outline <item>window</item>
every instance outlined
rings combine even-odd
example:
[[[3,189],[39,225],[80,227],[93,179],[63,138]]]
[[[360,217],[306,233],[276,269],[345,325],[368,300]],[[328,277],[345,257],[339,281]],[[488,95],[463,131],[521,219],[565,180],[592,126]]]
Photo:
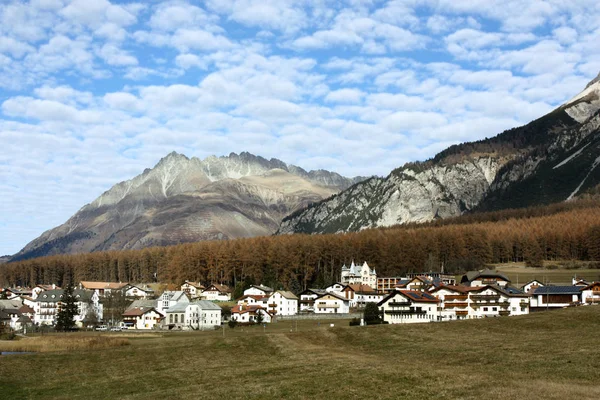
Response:
[[[497,311],[497,307],[493,307],[492,310],[493,311]]]
[[[483,311],[486,312],[488,311],[488,307],[483,307]]]

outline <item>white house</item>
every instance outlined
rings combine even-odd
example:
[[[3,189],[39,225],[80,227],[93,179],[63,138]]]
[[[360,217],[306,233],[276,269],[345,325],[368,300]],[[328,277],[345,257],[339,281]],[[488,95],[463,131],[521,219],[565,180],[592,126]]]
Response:
[[[355,265],[353,260],[349,268],[346,265],[342,266],[341,273],[341,277],[340,281],[344,284],[361,284],[368,285],[374,289],[377,289],[377,275],[375,269],[371,269],[368,265],[366,261],[360,266]]]
[[[231,319],[241,323],[253,323],[257,322],[257,314],[262,314],[262,323],[270,323],[273,316],[265,309],[259,305],[251,305],[245,306],[241,305],[237,305],[232,308]]]
[[[274,291],[275,290],[271,288],[263,285],[253,285],[248,288],[248,289],[244,290],[243,294],[246,295],[261,295],[259,296],[271,295]]]
[[[124,324],[131,329],[155,329],[155,327],[159,326],[164,317],[164,315],[159,312],[153,307],[132,307],[124,312],[122,315]]]
[[[349,300],[334,293],[330,292],[331,293],[326,293],[319,296],[314,300],[314,313],[331,313],[342,314],[349,313],[350,306],[350,302]]]
[[[41,292],[36,299],[34,307],[35,314],[33,322],[38,325],[54,325],[56,321],[56,316],[61,306],[64,290],[59,289]],[[75,317],[75,324],[81,327],[89,312],[94,312],[98,320],[102,320],[103,316],[103,307],[99,300],[98,292],[80,289],[75,289],[73,292],[79,312]]]
[[[300,293],[299,306],[299,312],[310,312],[314,311],[314,302],[316,298],[328,292],[322,289],[307,289]]]
[[[166,311],[177,304],[181,303],[184,304],[189,304],[190,300],[186,293],[182,291],[165,291],[156,302],[156,310],[163,315],[166,315]]]
[[[541,287],[545,286],[543,283],[536,279],[534,279],[521,286],[521,290],[525,293],[532,293],[536,288]]]
[[[198,298],[205,289],[205,287],[198,282],[198,283],[194,282],[186,281],[181,286],[180,290],[184,292],[191,298]]]
[[[270,314],[280,316],[280,315],[284,316],[295,315],[298,313],[298,297],[289,291],[278,290],[270,295],[267,301],[267,310]]]
[[[208,287],[201,293],[200,298],[204,300],[217,301],[227,301],[231,300],[231,290],[226,285],[212,284]]]
[[[416,276],[404,281],[398,283],[395,288],[397,290],[420,291],[428,291],[433,285],[433,281],[423,276]]]
[[[469,305],[468,294],[469,287],[452,285],[445,285],[433,289],[429,293],[440,300],[438,307],[438,319],[442,321],[449,320],[457,320],[469,318],[469,313],[470,309]]]
[[[147,285],[141,284],[129,284],[125,291],[125,296],[129,298],[144,299],[152,298],[154,295],[154,290]]]
[[[44,291],[49,290],[60,289],[60,287],[58,287],[54,284],[49,285],[41,284],[37,284],[32,290],[31,298],[36,299],[39,294]]]
[[[530,311],[541,311],[554,308],[561,308],[580,303],[581,301],[582,287],[574,286],[558,286],[546,285],[548,286],[539,287],[534,290],[531,297],[530,306]]]
[[[410,323],[423,323],[436,321],[438,314],[438,304],[439,300],[429,293],[418,291],[411,291],[404,290],[400,291],[394,291],[387,295],[382,301],[377,304],[383,316],[383,320],[391,324]]]
[[[377,303],[383,299],[384,295],[383,293],[377,293],[371,286],[362,284],[349,284],[344,288],[342,292],[342,296],[350,301],[350,307],[364,307],[368,302]]]
[[[242,297],[238,299],[237,304],[240,305],[259,305],[265,308],[266,310],[268,302],[270,296],[266,295],[243,295]]]
[[[581,288],[581,300],[582,304],[587,305],[595,305],[600,304],[600,282],[595,282],[585,287]]]
[[[330,285],[325,288],[324,290],[329,293],[332,293],[339,296],[343,297],[343,292],[346,286],[347,285],[338,282]]]
[[[222,317],[222,310],[220,306],[208,300],[197,300],[187,305],[185,319],[186,326],[195,330],[209,330],[221,325]]]

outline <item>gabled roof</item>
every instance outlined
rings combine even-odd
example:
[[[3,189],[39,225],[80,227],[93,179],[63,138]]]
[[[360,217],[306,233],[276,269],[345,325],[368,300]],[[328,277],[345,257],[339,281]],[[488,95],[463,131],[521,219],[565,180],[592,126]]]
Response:
[[[596,288],[600,286],[600,282],[593,282],[588,285],[588,286],[580,288],[581,291],[588,290],[593,290],[595,286]]]
[[[349,289],[357,293],[374,293],[375,291],[371,286],[363,284],[350,284],[343,290]]]
[[[251,298],[255,300],[260,301],[268,299],[271,296],[269,295],[244,295],[238,299],[238,301],[245,300],[243,299]]]
[[[429,293],[433,293],[438,291],[444,289],[460,293],[467,293],[468,291],[472,291],[477,288],[460,285],[442,285],[438,287],[437,287],[429,292]]]
[[[542,286],[544,287],[539,287],[534,290],[533,295],[559,294],[564,294],[579,295],[581,292],[581,287],[573,286]]]
[[[38,302],[57,302],[61,301],[62,296],[64,293],[64,289],[56,289],[54,290],[44,291],[39,294],[35,301]],[[91,301],[94,291],[90,290],[80,289],[74,289],[73,294],[77,302],[87,302]]]
[[[289,291],[288,291],[279,290],[274,293],[278,293],[285,298],[291,300],[298,300],[298,297],[291,292]]]
[[[83,288],[93,290],[99,290],[106,289],[115,290],[119,290],[129,285],[128,283],[114,282],[105,282],[85,281],[81,281],[80,283]]]
[[[201,284],[198,282],[199,283],[189,281],[185,281],[183,285],[182,286],[186,284],[190,286],[192,286],[198,289],[205,289],[205,287]]]
[[[274,289],[267,286],[265,286],[261,284],[262,285],[251,285],[250,288],[256,288],[263,291],[267,293],[271,293],[274,292]]]
[[[538,283],[540,287],[545,285],[540,281],[536,279],[534,279],[529,281],[528,282],[521,286],[521,289],[525,288],[524,287],[533,283]]]
[[[24,314],[33,314],[35,312],[34,309],[26,305],[24,305],[19,308],[19,311]]]
[[[223,310],[220,306],[216,304],[211,301],[205,300],[197,300],[190,304],[192,304],[200,306],[203,310]]]
[[[164,312],[169,313],[184,313],[187,307],[190,303],[186,302],[187,303],[180,302],[182,303],[178,303],[170,307],[166,310],[164,310]]]
[[[130,308],[121,315],[126,316],[140,316],[150,312],[153,311],[158,314],[162,317],[164,317],[164,315],[162,314],[153,307],[133,307],[135,308]]]
[[[153,308],[157,307],[157,301],[159,300],[149,300],[141,299],[139,300],[134,300],[130,306],[129,305],[128,309],[137,308]]]
[[[361,275],[361,270],[365,267],[368,269],[370,274],[376,274],[376,273],[375,269],[371,269],[368,265],[366,261],[361,265],[356,265],[353,260],[349,268],[345,265],[342,266],[342,271],[348,271],[350,275],[354,275],[359,276]]]
[[[230,293],[231,291],[231,290],[228,286],[224,285],[217,284],[213,283],[204,290],[207,291],[211,291],[211,289],[216,289],[218,292],[223,293]]]
[[[411,301],[417,303],[421,302],[432,303],[438,303],[440,299],[438,299],[429,293],[425,292],[404,290],[393,290],[376,305],[380,306],[386,303],[397,295],[399,294]]]
[[[325,293],[327,293],[325,289],[321,289],[309,288],[310,289],[306,289],[299,294],[300,296],[302,295],[311,293],[317,295],[321,295]]]
[[[256,313],[259,310],[264,310],[262,311],[268,314],[271,315],[267,310],[259,305],[235,305],[231,310],[232,314]]]
[[[499,278],[508,282],[511,280],[505,275],[494,270],[489,269],[485,269],[481,271],[470,271],[466,273],[463,277],[463,282],[465,277],[467,281],[471,282],[472,281],[479,278]]]
[[[349,300],[345,298],[335,294],[331,292],[327,292],[323,294],[322,294],[315,298],[315,300],[322,298],[326,296],[330,296],[340,300],[346,301],[350,301]]]

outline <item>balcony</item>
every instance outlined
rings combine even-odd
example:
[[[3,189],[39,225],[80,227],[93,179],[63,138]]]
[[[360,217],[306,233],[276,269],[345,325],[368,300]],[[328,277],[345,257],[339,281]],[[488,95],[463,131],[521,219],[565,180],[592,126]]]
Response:
[[[591,304],[600,304],[600,298],[592,298],[588,297],[586,300],[586,303]]]
[[[458,310],[454,313],[458,316],[466,316],[468,315],[468,311],[462,311]]]
[[[490,302],[493,301],[497,301],[500,299],[500,295],[472,295],[471,298],[474,301],[479,301],[477,302],[484,301]]]
[[[274,308],[278,306],[276,303],[272,303],[267,305],[269,306],[267,307]]]
[[[502,316],[508,316],[510,315],[510,311],[508,310],[501,310],[500,312],[499,310],[499,315]]]
[[[457,303],[445,303],[444,306],[445,309],[460,308],[464,308],[468,306],[469,305],[465,302],[460,302],[462,303],[455,302]]]
[[[594,290],[592,292],[593,297],[594,296],[600,296],[600,291]]]
[[[387,310],[386,309],[385,314],[392,315],[409,315],[422,314],[426,314],[426,311],[418,310]]]
[[[319,304],[318,306],[317,304],[317,308],[334,309],[340,308],[340,305],[338,304]]]
[[[447,295],[444,297],[444,301],[466,301],[468,297],[468,295]]]
[[[393,307],[397,307],[410,306],[411,304],[411,302],[407,301],[403,302],[396,301],[388,303],[389,306]]]

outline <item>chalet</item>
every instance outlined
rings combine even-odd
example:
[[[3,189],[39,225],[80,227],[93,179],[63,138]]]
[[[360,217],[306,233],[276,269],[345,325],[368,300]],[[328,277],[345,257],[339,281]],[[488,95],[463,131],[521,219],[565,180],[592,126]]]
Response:
[[[536,279],[534,279],[521,286],[521,290],[525,293],[531,293],[536,290],[539,286],[540,287],[546,286],[543,283]]]
[[[383,300],[377,304],[383,316],[383,321],[391,324],[410,323],[422,323],[436,321],[438,318],[438,299],[429,293],[419,291],[397,290],[387,295]]]
[[[198,283],[194,282],[186,281],[181,286],[180,290],[184,292],[191,298],[198,298],[205,289],[205,287],[198,282]]]
[[[349,268],[345,264],[341,270],[341,277],[340,281],[344,284],[361,284],[368,285],[374,289],[377,289],[377,275],[375,269],[371,269],[368,265],[366,261],[360,266],[356,265],[353,260]]]
[[[270,295],[268,299],[267,307],[267,311],[272,315],[284,316],[295,315],[298,313],[298,297],[289,291],[278,290]]]
[[[159,326],[164,317],[164,315],[159,312],[153,307],[131,307],[122,314],[124,325],[131,329],[154,329]]]
[[[318,297],[328,292],[323,289],[307,289],[299,294],[300,297],[299,302],[299,312],[310,312],[314,311],[314,300]]]
[[[206,288],[200,295],[201,299],[205,300],[216,301],[227,301],[231,300],[231,291],[229,287],[225,285],[216,284],[212,284]]]
[[[154,298],[154,290],[145,284],[130,284],[125,291],[125,296],[129,298],[143,299]]]
[[[333,313],[342,314],[349,313],[350,305],[350,301],[347,299],[332,292],[330,292],[321,295],[314,299],[314,313]]]
[[[481,271],[470,271],[465,274],[461,280],[461,284],[469,286],[476,286],[497,285],[503,287],[507,285],[511,282],[509,278],[505,275],[490,269],[485,269]]]
[[[270,323],[273,316],[265,309],[259,305],[251,305],[245,306],[241,305],[237,305],[232,308],[231,313],[231,319],[241,323],[253,323],[257,322],[257,314],[262,314],[262,323]]]
[[[263,285],[253,285],[248,288],[248,289],[244,290],[243,294],[246,295],[256,295],[267,296],[271,295],[274,291],[275,290],[271,288]]]
[[[600,304],[600,282],[594,282],[585,287],[581,288],[581,300],[582,304],[587,305],[591,305]]]
[[[36,325],[54,325],[58,311],[61,307],[64,290],[60,289],[42,291],[37,297],[34,308],[35,313],[33,321]],[[80,289],[75,289],[73,292],[79,312],[75,317],[76,326],[82,326],[89,312],[94,312],[98,320],[102,320],[103,316],[103,307],[99,300],[99,296],[96,291]]]
[[[124,294],[129,284],[128,283],[114,282],[102,282],[84,281],[80,281],[80,288],[83,289],[95,291],[100,297],[105,297],[105,296],[118,291],[122,292]]]
[[[383,299],[384,295],[376,292],[372,287],[368,285],[358,284],[350,284],[345,287],[342,292],[344,298],[348,299],[350,303],[350,307],[364,307],[368,302],[378,303]]]
[[[539,287],[534,290],[531,295],[530,310],[533,312],[566,307],[577,304],[581,302],[582,287],[576,286],[558,286],[546,285],[548,286]]]

